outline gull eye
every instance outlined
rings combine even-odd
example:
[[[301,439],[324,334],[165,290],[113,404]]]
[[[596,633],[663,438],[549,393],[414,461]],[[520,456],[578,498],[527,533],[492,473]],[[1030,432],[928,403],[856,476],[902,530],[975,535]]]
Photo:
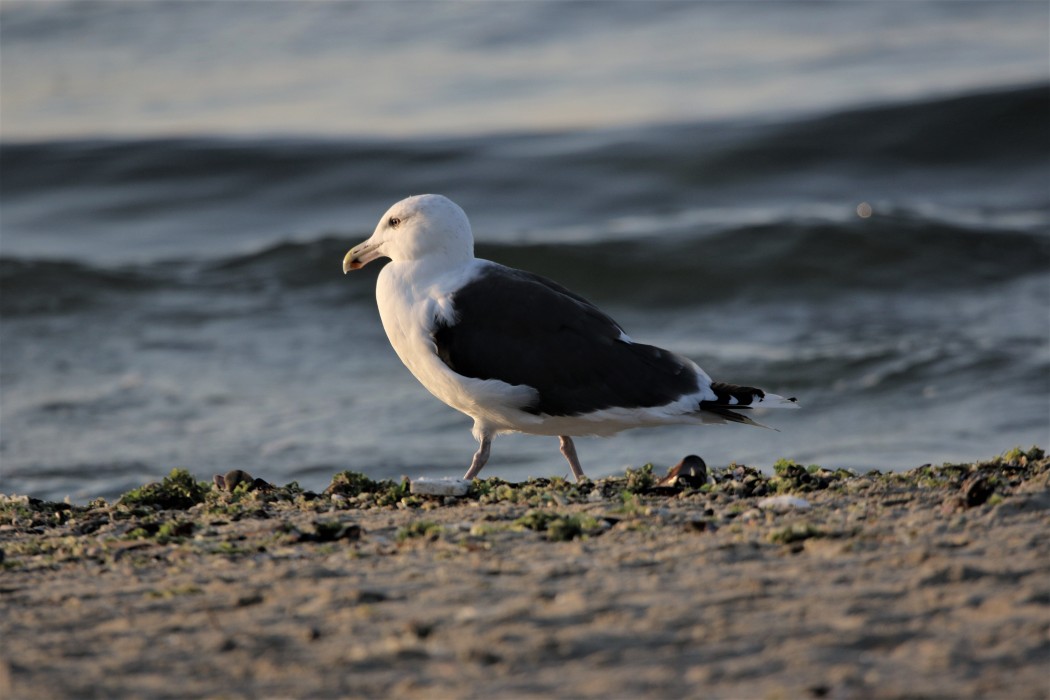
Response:
[[[399,226],[401,222],[401,219],[397,217],[392,217],[387,221],[390,226],[395,228]]]

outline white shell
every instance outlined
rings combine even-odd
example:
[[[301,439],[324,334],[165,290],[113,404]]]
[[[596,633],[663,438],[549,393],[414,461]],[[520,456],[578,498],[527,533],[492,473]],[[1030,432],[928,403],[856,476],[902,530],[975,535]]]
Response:
[[[410,490],[411,494],[434,496],[451,496],[458,497],[465,496],[469,491],[471,482],[463,479],[447,477],[440,478],[420,477],[411,481]]]

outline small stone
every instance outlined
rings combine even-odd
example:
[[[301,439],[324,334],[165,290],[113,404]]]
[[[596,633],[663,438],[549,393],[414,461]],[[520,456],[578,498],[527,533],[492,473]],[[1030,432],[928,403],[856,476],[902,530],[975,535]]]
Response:
[[[388,596],[381,591],[370,589],[359,589],[350,595],[354,602],[358,604],[368,604],[382,602],[387,600]]]
[[[435,625],[431,623],[427,623],[417,620],[410,620],[405,627],[406,634],[419,640],[426,639],[434,631]]]
[[[336,520],[326,521],[318,520],[313,523],[314,527],[314,532],[303,532],[296,530],[291,534],[291,542],[334,542],[340,540],[359,540],[362,532],[360,526],[352,522],[344,522]]]
[[[265,491],[273,489],[273,485],[261,478],[255,478],[252,483],[252,490]],[[309,491],[304,491],[301,497],[305,500],[314,500],[318,497],[316,493]]]
[[[779,512],[785,512],[791,510],[805,510],[811,507],[810,503],[806,500],[799,497],[787,495],[780,495],[761,499],[757,504],[757,508]]]
[[[475,648],[471,648],[463,655],[466,660],[472,662],[487,666],[498,663],[503,659],[497,654],[487,649]]]
[[[687,530],[695,532],[704,532],[708,530],[709,522],[705,520],[697,519],[687,521],[686,526]]]
[[[239,597],[236,603],[237,607],[247,607],[257,605],[262,603],[264,599],[262,595],[258,593],[252,593]]]

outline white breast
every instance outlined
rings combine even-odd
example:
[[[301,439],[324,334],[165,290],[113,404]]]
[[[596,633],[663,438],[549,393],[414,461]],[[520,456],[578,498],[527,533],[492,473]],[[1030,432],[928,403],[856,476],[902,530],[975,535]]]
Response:
[[[512,385],[496,380],[483,380],[465,377],[455,373],[438,357],[432,333],[437,321],[455,322],[449,294],[470,278],[480,261],[472,260],[461,267],[431,274],[421,262],[390,262],[382,269],[377,282],[377,301],[381,319],[389,340],[402,362],[432,394],[450,406],[474,418],[476,422],[489,431],[519,430],[526,425],[540,420],[524,412],[519,409],[534,400],[536,393],[532,388]]]

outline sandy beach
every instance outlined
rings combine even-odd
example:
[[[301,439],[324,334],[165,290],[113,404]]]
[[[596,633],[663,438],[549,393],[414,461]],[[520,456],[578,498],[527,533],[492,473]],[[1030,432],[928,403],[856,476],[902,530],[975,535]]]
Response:
[[[481,479],[464,498],[413,496],[407,482],[376,482],[344,472],[321,494],[267,484],[244,473],[226,474],[224,488],[181,471],[114,501],[71,506],[6,495],[1,505],[0,695],[7,698],[361,698],[1047,698],[1050,691],[1050,461],[1035,447],[980,463],[917,468],[903,473],[858,475],[779,462],[774,473],[733,465],[660,485],[666,466],[579,485],[555,479],[514,484]]]

